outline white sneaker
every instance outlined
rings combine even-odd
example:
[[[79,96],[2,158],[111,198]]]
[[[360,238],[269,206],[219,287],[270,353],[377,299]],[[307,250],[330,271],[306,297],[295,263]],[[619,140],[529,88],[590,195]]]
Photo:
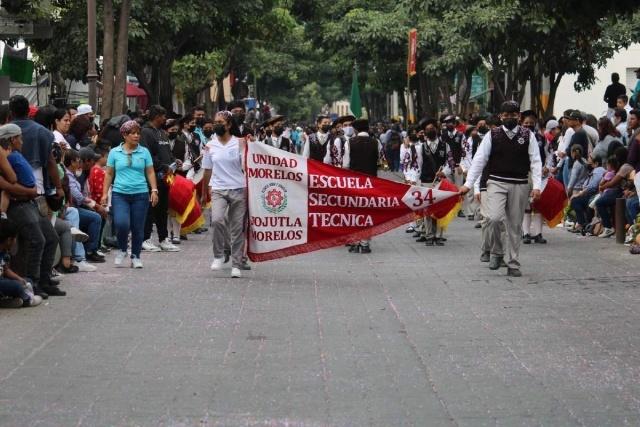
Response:
[[[157,246],[150,241],[152,240],[145,240],[142,245],[142,249],[145,251],[152,252],[158,252],[162,250]]]
[[[82,261],[80,262],[76,262],[75,264],[78,268],[79,273],[80,272],[93,272],[97,270],[96,266],[91,264],[86,261]]]
[[[41,304],[43,300],[39,295],[33,295],[30,300],[28,300],[23,303],[23,307],[33,307],[37,306]]]
[[[233,267],[231,270],[231,277],[234,278],[240,278],[241,276],[241,271],[239,268]]]
[[[79,229],[75,227],[71,227],[70,231],[73,238],[76,242],[84,243],[85,242],[89,240],[89,235],[85,233]]]
[[[211,270],[216,271],[221,270],[224,262],[224,259],[222,258],[214,258],[214,259],[210,267]]]
[[[103,252],[99,250],[95,250],[97,251],[95,253],[100,256],[102,257],[106,257],[106,254]]]
[[[122,267],[123,262],[124,260],[127,256],[127,252],[121,251],[119,250],[116,254],[114,261],[115,266],[118,267]]]
[[[615,234],[615,230],[612,228],[604,228],[602,232],[599,237],[604,238],[608,238]]]
[[[139,269],[143,268],[143,264],[140,258],[138,258],[134,257],[133,259],[132,257],[132,268]]]
[[[171,252],[176,252],[180,251],[180,248],[179,248],[173,244],[169,238],[167,238],[162,242],[160,244],[160,248],[162,251]]]

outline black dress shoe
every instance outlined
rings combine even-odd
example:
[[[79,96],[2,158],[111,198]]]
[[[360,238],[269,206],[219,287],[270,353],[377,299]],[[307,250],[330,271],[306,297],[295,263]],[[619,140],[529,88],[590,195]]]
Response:
[[[358,244],[350,246],[350,247],[348,251],[350,253],[359,253],[360,251],[360,245]]]
[[[438,246],[444,246],[445,244],[443,240],[444,239],[435,239],[435,245]]]
[[[464,218],[465,216],[464,212],[460,211],[459,211],[457,215],[459,219],[460,218]]]
[[[514,277],[521,277],[522,275],[521,271],[518,269],[512,268],[508,268],[507,275],[507,276]]]
[[[87,253],[86,256],[86,260],[90,262],[97,263],[103,263],[105,262],[105,258],[101,256],[94,252],[92,253]]]
[[[79,269],[76,265],[70,265],[69,267],[65,267],[62,263],[56,267],[56,269],[59,273],[66,274],[71,274],[76,273],[80,270]]]
[[[475,229],[479,229],[483,226],[479,223],[478,223],[474,226]]]
[[[473,221],[475,219],[475,215],[468,215],[467,218],[469,221]]]
[[[48,299],[49,296],[48,293],[44,292],[41,287],[37,286],[35,286],[34,289],[34,294],[39,296],[43,299]]]
[[[531,236],[529,234],[525,234],[522,239],[523,244],[531,244]]]
[[[420,237],[421,234],[418,232],[414,232],[413,235],[414,238],[416,238]]]
[[[546,244],[547,242],[547,240],[543,238],[544,237],[540,234],[532,238],[535,243],[542,244]]]
[[[416,242],[426,242],[427,240],[428,239],[424,236],[419,237],[417,240],[416,238]]]
[[[56,286],[42,286],[42,289],[50,296],[66,296],[66,292],[61,290]]]
[[[43,278],[40,280],[40,284],[44,286],[59,286],[60,284],[60,280],[52,278],[53,277],[47,276],[49,277]]]
[[[430,239],[426,239],[425,244],[427,246],[434,246],[436,239],[432,238],[428,238]]]
[[[365,254],[371,253],[372,252],[370,247],[368,246],[361,246],[360,249],[360,253]]]
[[[184,241],[188,240],[188,237],[186,235],[180,235],[180,240],[186,240]]]

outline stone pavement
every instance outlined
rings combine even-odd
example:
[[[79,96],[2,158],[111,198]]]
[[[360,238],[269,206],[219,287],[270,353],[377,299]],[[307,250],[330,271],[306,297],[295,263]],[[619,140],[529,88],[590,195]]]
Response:
[[[195,236],[183,245],[180,254],[144,254],[145,270],[117,269],[106,263],[95,273],[82,273],[65,277],[66,298],[52,298],[40,308],[0,311],[0,420],[1,426],[363,426],[607,426],[640,425],[640,291],[638,287],[639,260],[610,239],[582,239],[558,229],[544,231],[550,243],[523,247],[523,279],[510,279],[478,262],[479,233],[468,220],[454,221],[446,248],[424,247],[399,229],[374,239],[372,255],[348,254],[343,247],[257,265],[241,279],[228,279],[229,271],[209,272],[210,236]]]

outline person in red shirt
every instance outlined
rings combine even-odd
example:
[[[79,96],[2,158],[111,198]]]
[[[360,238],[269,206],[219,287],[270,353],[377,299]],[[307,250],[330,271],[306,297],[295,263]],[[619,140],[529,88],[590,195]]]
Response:
[[[90,197],[94,200],[100,200],[102,196],[104,179],[105,177],[105,167],[109,150],[104,147],[98,147],[93,151],[102,156],[95,163],[93,167],[91,168],[88,180],[88,186],[90,193]]]

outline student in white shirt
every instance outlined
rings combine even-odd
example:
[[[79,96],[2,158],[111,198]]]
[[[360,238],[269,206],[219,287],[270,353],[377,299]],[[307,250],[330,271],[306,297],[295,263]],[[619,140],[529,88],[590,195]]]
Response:
[[[225,234],[227,226],[230,236],[232,264],[231,277],[240,277],[243,260],[245,241],[245,218],[247,210],[247,201],[246,182],[243,167],[244,140],[231,135],[232,115],[229,111],[222,111],[217,113],[214,119],[214,130],[216,137],[212,139],[203,155],[202,167],[205,171],[203,180],[208,181],[212,196],[211,221],[213,228],[213,245],[214,259],[211,265],[211,270],[220,270],[224,262]]]

